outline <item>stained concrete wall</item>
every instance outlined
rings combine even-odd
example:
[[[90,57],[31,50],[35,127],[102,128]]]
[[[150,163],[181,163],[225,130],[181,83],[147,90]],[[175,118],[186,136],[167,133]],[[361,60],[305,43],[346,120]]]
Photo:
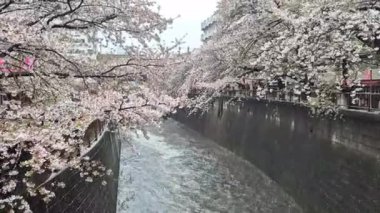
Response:
[[[54,188],[55,198],[52,202],[46,204],[38,197],[28,199],[33,212],[52,212],[50,213],[63,212],[72,213],[76,212],[111,213],[116,212],[117,202],[117,196],[121,145],[116,132],[105,131],[87,154],[91,161],[99,161],[108,169],[112,169],[112,175],[100,179],[96,179],[92,182],[86,182],[84,178],[80,177],[80,171],[75,169],[67,169],[65,170],[53,179],[44,184],[48,189]],[[65,188],[52,187],[50,183],[57,183],[60,182],[64,182],[66,186]],[[101,182],[104,180],[108,183],[104,187]]]
[[[209,112],[188,115],[190,109],[182,109],[173,117],[253,163],[284,188],[287,192],[293,196],[306,212],[380,212],[380,166],[378,160],[380,151],[380,117],[376,115],[351,111],[342,111],[343,117],[314,117],[308,108],[290,103],[259,101],[251,99],[244,99],[240,102],[227,103],[227,99],[219,98],[210,108]]]

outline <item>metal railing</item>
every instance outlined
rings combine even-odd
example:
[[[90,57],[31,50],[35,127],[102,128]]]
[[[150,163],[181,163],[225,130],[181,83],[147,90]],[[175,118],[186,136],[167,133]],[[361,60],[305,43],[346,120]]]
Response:
[[[339,107],[353,109],[357,110],[374,111],[380,111],[380,92],[372,91],[374,92],[365,91],[361,92],[357,92],[353,98],[352,93],[348,92],[342,93],[332,93],[329,97],[332,103]],[[307,103],[308,101],[307,95],[305,93],[297,94],[290,92],[279,90],[275,90],[266,93],[261,96],[257,96],[256,91],[252,90],[228,90],[221,93],[222,96],[233,97],[254,98],[258,98],[266,100],[270,100],[286,102],[297,103]],[[311,94],[310,97],[317,97],[316,94]]]
[[[348,101],[348,107],[351,109],[356,109],[370,111],[380,111],[380,93],[374,92],[359,92],[353,97],[352,98],[351,93],[343,93],[343,94]]]
[[[254,90],[228,90],[230,91],[225,91],[220,94],[224,96],[235,97],[254,98],[258,98],[266,100],[271,100],[289,102],[302,103],[307,102],[307,96],[303,94],[299,95],[297,95],[291,92],[289,92],[278,90],[273,90],[272,92],[268,92],[262,95],[263,96],[258,96]]]

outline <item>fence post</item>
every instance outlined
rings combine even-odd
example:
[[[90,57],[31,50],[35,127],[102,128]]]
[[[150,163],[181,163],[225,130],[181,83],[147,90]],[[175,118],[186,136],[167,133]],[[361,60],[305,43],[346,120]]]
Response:
[[[372,81],[370,85],[370,89],[369,100],[370,98],[369,103],[369,107],[368,111],[370,112],[372,108]]]
[[[344,108],[348,108],[349,104],[349,100],[348,102],[346,93],[342,92],[340,93],[338,93],[337,102],[338,106]]]

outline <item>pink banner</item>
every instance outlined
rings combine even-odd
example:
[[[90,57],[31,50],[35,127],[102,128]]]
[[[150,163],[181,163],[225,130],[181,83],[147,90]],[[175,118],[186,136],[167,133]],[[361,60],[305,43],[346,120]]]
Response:
[[[372,80],[373,76],[372,78],[372,70],[371,69],[367,69],[366,71],[365,69],[363,76],[363,80]]]
[[[34,64],[34,58],[28,56],[26,57],[25,58],[24,64],[27,65],[23,68],[26,70],[30,72],[33,70]]]
[[[26,72],[24,71],[32,72],[34,68],[35,60],[36,59],[30,56],[26,56],[23,61],[20,61],[19,66],[20,68],[13,69],[9,69],[7,65],[6,61],[4,58],[0,58],[0,72],[4,73],[17,72]]]
[[[10,71],[6,66],[6,61],[2,58],[0,58],[0,72],[7,73],[11,72]]]

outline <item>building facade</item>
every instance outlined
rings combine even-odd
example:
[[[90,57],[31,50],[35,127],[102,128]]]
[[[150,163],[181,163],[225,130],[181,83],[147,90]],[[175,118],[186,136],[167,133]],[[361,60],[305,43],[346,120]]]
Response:
[[[62,42],[68,43],[69,44],[66,50],[65,49],[65,54],[73,58],[79,58],[96,59],[96,57],[99,51],[99,44],[101,41],[96,35],[98,34],[95,32],[85,32],[87,33],[81,32],[71,32],[70,34],[65,36],[61,38]]]
[[[94,30],[92,31],[82,31],[84,32],[74,31],[67,35],[61,36],[61,41],[66,44],[65,55],[74,58],[80,58],[85,59],[96,60],[98,55],[107,54],[114,54],[119,55],[124,54],[125,56],[125,51],[122,49],[121,44],[118,44],[117,41],[122,41],[121,34],[113,35],[112,39],[108,33],[100,30]]]
[[[203,21],[201,25],[203,34],[202,35],[201,40],[204,42],[206,42],[212,38],[216,33],[218,29],[218,26],[220,26],[221,20],[221,18],[218,12],[215,12],[215,13],[204,21]]]
[[[216,12],[211,16],[204,21],[201,26],[203,32],[201,40],[205,43],[215,36],[218,31],[225,21],[226,17],[232,21],[233,19],[237,19],[245,14],[249,14],[256,13],[257,0],[219,0]]]

